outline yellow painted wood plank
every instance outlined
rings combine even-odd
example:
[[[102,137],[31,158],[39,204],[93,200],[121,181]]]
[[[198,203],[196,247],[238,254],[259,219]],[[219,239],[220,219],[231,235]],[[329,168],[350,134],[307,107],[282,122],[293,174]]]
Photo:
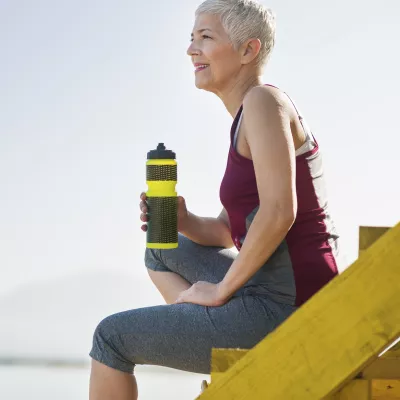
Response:
[[[360,378],[365,380],[382,379],[400,379],[400,355],[393,351],[389,351],[382,356],[378,358],[368,365],[362,370]],[[212,349],[212,356],[211,379],[212,383],[244,356],[249,351],[242,349]],[[361,386],[363,384],[359,383],[357,385]]]
[[[225,372],[246,354],[249,350],[241,349],[229,349],[217,348],[212,349],[211,366],[211,382],[215,382],[215,380]]]
[[[385,233],[391,228],[388,227],[364,226],[359,226],[359,256],[366,250],[377,240]],[[396,352],[400,355],[400,340],[397,344],[390,348],[390,354],[388,353],[386,348],[384,352],[381,356],[385,357],[390,356]]]
[[[364,366],[400,335],[400,245],[400,224],[387,232],[378,240],[351,266],[333,280],[275,330],[239,360],[198,398],[202,400],[270,400],[289,399],[304,400],[319,400],[329,395],[353,378]]]
[[[359,257],[366,250],[377,240],[385,233],[391,228],[387,227],[378,227],[364,226],[360,226],[359,229]]]
[[[212,355],[211,372],[224,372],[226,371],[246,354],[250,350],[242,349],[234,349],[230,348],[226,349],[222,348],[212,348]]]
[[[372,383],[372,400],[400,400],[400,380],[373,380]]]
[[[371,385],[369,381],[361,379],[356,379],[351,381],[341,390],[335,394],[327,397],[323,400],[371,400]]]

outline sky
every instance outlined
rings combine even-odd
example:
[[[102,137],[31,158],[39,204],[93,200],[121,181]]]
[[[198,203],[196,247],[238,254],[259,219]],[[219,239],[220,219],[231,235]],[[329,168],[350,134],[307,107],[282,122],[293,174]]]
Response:
[[[200,1],[188,0],[155,1],[119,0],[110,1],[90,0],[49,1],[0,0],[0,184],[0,297],[31,293],[31,299],[47,291],[30,292],[29,287],[45,288],[80,280],[103,287],[95,280],[117,274],[131,279],[134,304],[156,304],[163,300],[148,281],[143,262],[145,235],[140,229],[139,194],[146,190],[145,175],[146,153],[160,142],[176,152],[178,165],[178,193],[184,196],[191,211],[200,216],[217,216],[221,208],[218,193],[226,163],[232,119],[218,98],[194,87],[194,69],[186,53],[194,20],[194,12]],[[357,257],[358,226],[363,225],[392,226],[399,221],[400,192],[398,175],[400,171],[398,110],[400,87],[399,24],[400,4],[397,0],[369,1],[272,0],[263,2],[277,14],[277,43],[263,78],[265,82],[279,86],[293,98],[303,113],[322,149],[331,208],[349,264]],[[145,285],[140,297],[135,297],[135,285]],[[113,296],[114,309],[121,304]]]

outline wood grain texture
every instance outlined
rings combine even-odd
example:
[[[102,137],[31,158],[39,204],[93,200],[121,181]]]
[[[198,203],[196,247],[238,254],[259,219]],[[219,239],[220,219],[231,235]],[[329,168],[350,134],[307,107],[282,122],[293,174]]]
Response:
[[[367,364],[400,335],[400,245],[400,224],[387,232],[379,239],[351,266],[322,289],[274,331],[248,352],[202,394],[198,398],[202,400],[242,400],[250,398],[254,400],[291,400],[320,400],[346,384]]]
[[[400,400],[400,380],[376,380],[372,382],[372,400]]]

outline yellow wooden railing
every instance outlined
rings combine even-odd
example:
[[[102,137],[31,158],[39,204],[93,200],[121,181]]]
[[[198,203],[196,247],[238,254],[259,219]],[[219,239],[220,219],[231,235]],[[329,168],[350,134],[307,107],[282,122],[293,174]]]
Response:
[[[378,400],[400,399],[400,343],[393,345],[400,337],[400,223],[393,228],[359,227],[359,258],[348,268],[329,283],[275,330],[251,350],[229,349],[212,349],[211,383],[197,399],[202,400],[329,400]]]

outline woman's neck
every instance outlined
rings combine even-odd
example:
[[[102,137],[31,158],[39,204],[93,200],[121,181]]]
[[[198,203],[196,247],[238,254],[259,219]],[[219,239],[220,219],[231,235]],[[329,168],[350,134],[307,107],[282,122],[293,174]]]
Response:
[[[221,98],[225,106],[225,107],[232,117],[235,118],[243,102],[245,95],[254,87],[263,85],[262,81],[261,76],[252,76],[252,77],[242,80],[237,81],[232,85],[221,93],[216,94]]]

